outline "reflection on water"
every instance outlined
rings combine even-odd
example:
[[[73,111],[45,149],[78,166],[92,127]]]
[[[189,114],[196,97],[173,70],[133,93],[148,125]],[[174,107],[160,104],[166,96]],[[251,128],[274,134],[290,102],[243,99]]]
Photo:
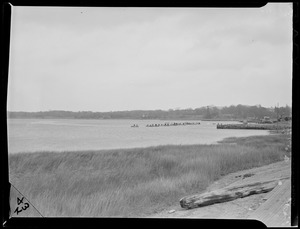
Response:
[[[216,129],[216,123],[229,123],[227,122],[219,122],[201,121],[201,125],[188,125],[170,126],[154,127],[150,128],[145,126],[152,124],[159,124],[177,122],[181,123],[186,122],[200,122],[190,120],[186,121],[144,120],[96,120],[62,119],[10,119],[8,122],[8,141],[9,153],[39,151],[54,151],[77,150],[91,150],[104,149],[125,148],[142,147],[171,144],[213,144],[222,139],[228,137],[238,137],[254,135],[265,135],[269,132],[265,130],[242,130]],[[134,124],[138,125],[138,128],[130,128]]]

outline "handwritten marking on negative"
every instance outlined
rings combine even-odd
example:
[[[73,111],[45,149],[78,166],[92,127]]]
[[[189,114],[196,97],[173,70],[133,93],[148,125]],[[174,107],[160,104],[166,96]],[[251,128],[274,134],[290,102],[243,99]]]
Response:
[[[17,213],[17,215],[21,212],[26,210],[30,206],[29,203],[23,203],[24,197],[21,198],[21,200],[18,196],[17,198],[17,205],[18,205],[14,212],[15,213]]]

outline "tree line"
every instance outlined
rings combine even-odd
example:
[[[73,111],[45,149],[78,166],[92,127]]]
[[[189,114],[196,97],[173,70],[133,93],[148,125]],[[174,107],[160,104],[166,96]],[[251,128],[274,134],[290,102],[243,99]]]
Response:
[[[283,107],[274,107],[269,108],[258,105],[252,106],[242,105],[241,104],[234,106],[234,105],[222,107],[209,106],[205,106],[197,108],[160,110],[140,110],[120,111],[102,112],[82,111],[74,112],[72,111],[56,110],[33,112],[24,112],[20,111],[16,112],[7,112],[8,118],[31,118],[44,119],[48,118],[69,119],[143,119],[182,120],[201,120],[205,119],[216,120],[231,120],[254,119],[261,119],[266,116],[274,119],[287,117],[291,117],[291,107],[287,106]]]

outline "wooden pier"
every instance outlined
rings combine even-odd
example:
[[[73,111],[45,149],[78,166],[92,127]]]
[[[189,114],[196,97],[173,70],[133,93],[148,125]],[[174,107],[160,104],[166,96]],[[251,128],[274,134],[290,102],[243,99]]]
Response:
[[[275,124],[217,124],[217,129],[248,129],[265,130],[282,130],[287,128],[280,125],[279,126]]]

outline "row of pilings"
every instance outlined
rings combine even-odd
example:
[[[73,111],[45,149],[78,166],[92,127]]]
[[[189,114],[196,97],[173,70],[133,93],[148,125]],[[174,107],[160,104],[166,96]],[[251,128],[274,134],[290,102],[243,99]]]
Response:
[[[146,127],[160,127],[175,126],[179,126],[194,125],[200,125],[200,122],[170,122],[172,123],[166,122],[168,123],[156,124],[147,124]]]

